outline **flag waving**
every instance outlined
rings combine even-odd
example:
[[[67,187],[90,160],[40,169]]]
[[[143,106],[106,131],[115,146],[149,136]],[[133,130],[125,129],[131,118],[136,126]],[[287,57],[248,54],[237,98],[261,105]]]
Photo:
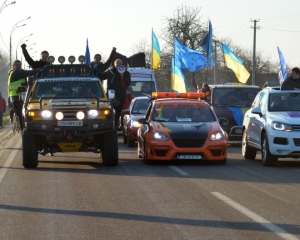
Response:
[[[86,59],[84,63],[86,64],[90,64],[90,53],[88,44],[88,40],[87,38],[86,46],[85,57]]]
[[[171,88],[173,91],[180,92],[187,92],[187,82],[185,77],[184,74],[181,69],[176,66],[175,63],[174,57],[171,57]]]
[[[152,69],[155,70],[159,70],[160,68],[160,55],[161,55],[159,43],[157,38],[153,31],[152,32]]]
[[[214,64],[214,55],[212,41],[212,26],[210,20],[209,23],[209,30],[208,32],[204,38],[201,44],[201,48],[202,48],[205,53],[206,51],[207,57],[207,67],[213,68]]]
[[[280,47],[277,47],[278,51],[279,58],[280,62],[280,70],[278,74],[279,81],[280,85],[281,85],[283,81],[287,78],[288,74],[286,70],[286,65],[285,60],[282,53],[279,48]]]
[[[181,43],[175,36],[174,38],[174,55],[175,65],[180,68],[184,70],[187,70],[191,72],[194,72],[198,70],[202,69],[206,67],[207,61],[203,53],[197,51],[190,48],[189,48]]]
[[[228,46],[223,43],[221,43],[225,60],[226,64],[227,67],[233,70],[238,80],[243,83],[246,83],[249,77],[250,77],[250,73],[247,70],[243,65],[243,61],[235,56]]]

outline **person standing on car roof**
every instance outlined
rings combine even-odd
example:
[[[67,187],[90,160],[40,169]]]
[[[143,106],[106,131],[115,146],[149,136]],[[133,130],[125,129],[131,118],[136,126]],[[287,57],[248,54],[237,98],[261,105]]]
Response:
[[[29,65],[32,69],[41,68],[42,68],[46,65],[49,65],[50,63],[48,61],[49,54],[48,51],[43,51],[41,52],[41,56],[40,60],[34,61],[30,56],[26,48],[27,45],[26,44],[22,44],[21,46],[23,54],[25,58],[25,59]]]
[[[34,75],[39,72],[41,68],[37,68],[33,70],[23,70],[22,68],[22,64],[20,60],[15,60],[13,63],[13,69],[9,71],[8,82],[8,95],[10,99],[10,101],[13,105],[15,112],[19,119],[20,125],[21,130],[23,130],[22,109],[22,105],[23,105],[22,101],[18,92],[18,88],[27,85],[26,77],[28,77]]]
[[[123,73],[118,71],[119,66],[123,64],[121,59],[116,59],[114,62],[114,66],[99,76],[101,80],[107,79],[107,86],[106,93],[108,89],[113,89],[115,92],[115,97],[117,101],[117,102],[114,107],[115,111],[115,126],[117,126],[119,118],[123,109],[123,106],[126,100],[126,91],[129,86],[130,86],[131,82],[131,78],[130,74],[127,70],[127,68]]]
[[[94,62],[93,60],[90,64],[90,66],[94,71],[95,75],[98,76],[107,70],[111,65],[116,57],[116,49],[114,46],[110,54],[109,58],[105,63],[101,62],[102,58],[100,54],[95,54],[94,57]]]
[[[281,86],[281,90],[296,90],[300,89],[300,69],[298,67],[294,67],[296,68],[293,68],[291,73],[289,77],[283,81],[283,82]]]

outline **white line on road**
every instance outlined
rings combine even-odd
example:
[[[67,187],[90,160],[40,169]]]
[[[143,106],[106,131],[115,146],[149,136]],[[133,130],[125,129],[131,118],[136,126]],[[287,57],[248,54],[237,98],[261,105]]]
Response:
[[[0,183],[1,183],[7,172],[12,162],[19,150],[15,149],[13,150],[11,150],[11,152],[8,158],[4,163],[2,168],[0,168]],[[13,146],[16,147],[16,148],[21,145],[21,139],[20,137],[16,145]]]
[[[168,167],[179,174],[183,176],[189,176],[189,174],[185,172],[179,168],[178,168],[174,166],[168,166]]]
[[[212,194],[219,199],[224,202],[238,211],[251,219],[256,222],[260,224],[264,227],[273,232],[282,238],[286,240],[298,240],[300,239],[293,235],[288,233],[283,229],[274,224],[255,213],[243,206],[228,197],[223,194],[219,192],[211,192],[211,194]]]

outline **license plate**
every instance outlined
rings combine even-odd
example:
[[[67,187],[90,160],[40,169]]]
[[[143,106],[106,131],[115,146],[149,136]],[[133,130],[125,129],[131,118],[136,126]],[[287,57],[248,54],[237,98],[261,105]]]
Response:
[[[203,157],[200,155],[177,155],[177,159],[193,159],[191,160],[196,159],[200,159]]]
[[[240,134],[242,133],[242,129],[235,129],[235,133]]]
[[[57,124],[57,126],[83,126],[83,121],[58,121]]]

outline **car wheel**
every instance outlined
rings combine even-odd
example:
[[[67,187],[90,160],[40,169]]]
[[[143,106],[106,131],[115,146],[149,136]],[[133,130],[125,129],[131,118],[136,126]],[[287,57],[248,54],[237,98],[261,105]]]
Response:
[[[36,168],[38,165],[38,155],[37,140],[36,135],[30,134],[25,130],[24,129],[22,136],[22,146],[23,164],[24,168]]]
[[[269,146],[268,139],[266,133],[264,133],[262,139],[262,148],[261,152],[262,162],[264,166],[275,166],[278,160],[278,158],[271,154],[269,150]]]
[[[242,137],[242,155],[244,158],[245,159],[249,159],[254,160],[256,158],[257,150],[251,147],[247,144],[246,135],[246,131],[244,131]]]
[[[103,163],[106,166],[114,166],[118,165],[118,137],[116,129],[114,129],[114,130],[106,134],[104,138],[102,157]]]
[[[127,146],[130,147],[134,147],[135,145],[135,141],[130,139],[127,131]]]
[[[149,160],[147,154],[148,156],[146,147],[144,144],[144,150],[143,159],[144,163],[148,165],[149,164],[152,162]]]
[[[142,158],[141,150],[139,141],[138,140],[138,145],[137,152],[138,158]]]
[[[127,135],[126,137],[125,133],[123,129],[123,143],[126,144],[127,144]]]

